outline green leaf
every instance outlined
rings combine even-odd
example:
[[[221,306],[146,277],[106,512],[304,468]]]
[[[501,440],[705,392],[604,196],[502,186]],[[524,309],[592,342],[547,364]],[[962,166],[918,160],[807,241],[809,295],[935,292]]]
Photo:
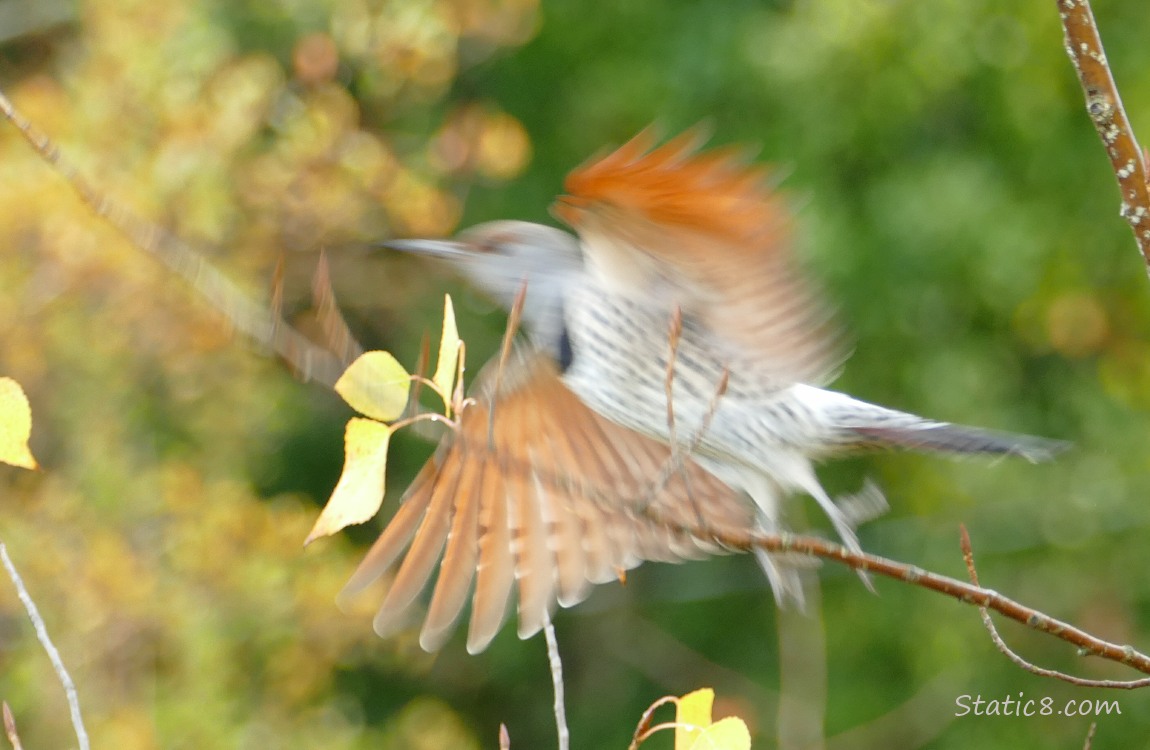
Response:
[[[432,381],[442,394],[448,416],[450,416],[451,403],[457,374],[461,343],[458,333],[451,296],[445,294],[444,317],[436,368]]]
[[[32,424],[32,416],[28,400],[22,388],[14,379],[0,376],[0,461],[16,466],[35,470],[38,465],[28,446]]]
[[[305,546],[318,538],[331,535],[349,525],[362,523],[370,519],[378,512],[383,500],[388,446],[391,433],[390,427],[377,421],[357,417],[349,420],[345,433],[345,464],[339,480],[328,502],[305,541]]]
[[[410,376],[404,368],[390,353],[382,351],[371,351],[363,354],[352,363],[335,384],[335,389],[349,405],[365,416],[384,422],[395,420],[402,414],[407,405],[411,382]]]

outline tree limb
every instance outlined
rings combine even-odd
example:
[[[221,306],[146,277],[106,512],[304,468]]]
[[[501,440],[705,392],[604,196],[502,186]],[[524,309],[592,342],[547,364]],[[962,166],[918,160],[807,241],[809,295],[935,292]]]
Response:
[[[797,553],[835,562],[859,571],[871,573],[936,592],[983,609],[992,610],[1031,629],[1042,632],[1075,645],[1082,655],[1091,655],[1126,665],[1150,676],[1150,657],[1131,646],[1109,642],[992,590],[884,557],[850,549],[822,538],[781,533],[727,529],[697,529],[663,518],[656,518],[661,522],[684,533],[710,539],[732,550],[747,552],[758,549],[774,553]],[[1134,689],[1150,684],[1150,680],[1131,681],[1098,681],[1092,686],[1123,689]]]
[[[1110,69],[1090,5],[1088,0],[1058,0],[1067,53],[1073,64],[1085,95],[1086,109],[1105,147],[1120,188],[1122,198],[1120,214],[1130,225],[1145,261],[1150,267],[1150,193],[1148,189],[1145,157],[1136,140]]]

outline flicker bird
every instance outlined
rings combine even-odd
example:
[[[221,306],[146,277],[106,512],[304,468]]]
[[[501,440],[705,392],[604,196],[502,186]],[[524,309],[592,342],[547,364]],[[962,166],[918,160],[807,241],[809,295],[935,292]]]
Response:
[[[825,305],[792,256],[789,212],[761,167],[750,166],[733,150],[698,151],[698,136],[690,132],[658,147],[647,130],[619,149],[572,171],[553,210],[578,236],[540,225],[506,220],[480,225],[454,239],[388,242],[394,248],[450,259],[468,278],[507,307],[526,282],[523,316],[533,346],[505,368],[500,384],[488,366],[478,401],[410,488],[401,507],[349,584],[356,591],[382,574],[410,546],[375,623],[380,632],[394,628],[431,576],[434,563],[445,550],[421,641],[427,649],[439,647],[463,607],[473,574],[476,580],[468,649],[482,650],[501,624],[513,577],[519,581],[520,637],[539,629],[555,602],[568,607],[585,597],[589,583],[603,582],[644,560],[678,560],[723,551],[703,533],[691,535],[682,529],[749,528],[784,531],[783,503],[790,494],[807,493],[818,502],[847,546],[859,549],[852,522],[818,483],[813,462],[850,450],[902,448],[929,452],[1015,454],[1036,462],[1053,456],[1063,443],[934,421],[872,404],[823,388],[842,362],[844,348]],[[758,557],[780,602],[803,597],[795,570],[764,553]]]

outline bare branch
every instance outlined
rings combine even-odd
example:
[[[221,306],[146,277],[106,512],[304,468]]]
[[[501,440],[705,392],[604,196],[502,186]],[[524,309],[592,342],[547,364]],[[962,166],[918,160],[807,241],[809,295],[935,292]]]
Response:
[[[315,380],[331,387],[346,368],[336,356],[320,347],[285,322],[267,306],[256,302],[187,243],[164,229],[142,219],[95,190],[71,163],[65,160],[54,143],[19,112],[4,94],[0,91],[0,115],[12,122],[35,151],[62,177],[85,204],[135,246],[156,258],[182,278],[232,325],[260,345],[270,348],[286,360],[304,380]]]
[[[544,629],[554,690],[554,709],[558,738],[558,750],[569,750],[570,735],[566,719],[562,665],[554,629],[549,615],[545,614]]]
[[[677,360],[683,329],[682,309],[676,305],[670,320],[668,334],[668,356],[664,378],[664,385],[667,407],[668,442],[671,450],[658,476],[645,496],[644,505],[653,502],[658,493],[666,487],[675,473],[683,469],[684,453],[693,455],[709,430],[721,400],[725,395],[729,385],[729,369],[724,367],[701,424],[686,445],[685,452],[678,439],[674,400],[674,384]],[[690,503],[700,528],[706,525],[705,515],[695,499],[688,472],[681,472]]]
[[[89,740],[82,720],[78,698],[75,686],[56,648],[49,637],[45,623],[8,554],[5,543],[0,542],[0,558],[17,591],[18,596],[33,624],[37,637],[49,658],[64,689],[70,711],[73,727],[81,750],[90,750]],[[6,710],[5,720],[7,730],[9,714]],[[10,738],[14,735],[15,727],[13,720]]]
[[[652,726],[654,712],[662,706],[671,703],[678,705],[679,700],[678,696],[664,696],[653,703],[645,710],[640,719],[633,734],[633,738],[628,750],[636,750],[639,746],[643,742],[655,732],[674,727],[674,723],[662,723],[658,725]]]
[[[673,390],[678,352],[683,328],[682,311],[680,307],[676,306],[671,318],[668,336],[669,350],[665,374],[664,386],[667,405],[667,421],[669,441],[673,451],[677,450],[676,427]]]
[[[1091,750],[1093,740],[1097,726],[1097,722],[1092,722],[1088,730],[1084,743],[1084,750]]]
[[[364,353],[364,349],[352,333],[338,306],[332,285],[330,267],[326,253],[321,251],[312,282],[312,296],[318,322],[322,331],[325,346],[345,368]]]
[[[772,534],[754,530],[735,529],[697,529],[658,515],[655,509],[647,509],[648,516],[680,532],[709,539],[730,549],[747,552],[758,549],[774,553],[792,553],[803,554],[839,563],[858,571],[869,572],[946,595],[965,603],[992,610],[1023,625],[1075,645],[1082,655],[1091,655],[1126,665],[1150,676],[1150,657],[1130,646],[1109,642],[991,590],[887,558],[850,549],[822,538],[784,533]],[[1143,680],[1129,682],[1099,682],[1098,687],[1129,689],[1142,687]]]
[[[529,284],[525,278],[519,289],[509,313],[499,354],[492,393],[497,395],[500,391],[503,374],[512,350],[514,338],[519,329],[523,309]],[[496,410],[497,398],[493,397],[489,406],[488,425],[488,443],[490,447],[494,447],[494,423]],[[457,388],[462,381],[462,369],[457,384]]]
[[[6,735],[14,750],[22,750],[22,745],[18,735],[14,717],[7,702],[5,700],[2,705],[3,721]]]
[[[995,627],[986,607],[980,607],[979,611],[983,622],[998,650],[1023,669],[1039,676],[1055,678],[1082,687],[1115,688],[1131,689],[1150,686],[1150,678],[1128,681],[1101,680],[1081,678],[1054,670],[1039,667],[1023,658],[1007,645]],[[978,587],[979,583],[969,535],[964,524],[960,529],[960,541],[963,557],[972,583]]]
[[[1088,0],[1058,0],[1065,38],[1066,50],[1073,64],[1085,95],[1086,109],[1106,149],[1122,195],[1120,214],[1130,225],[1145,261],[1150,266],[1150,194],[1143,151],[1139,147],[1121,101],[1117,87],[1108,64],[1091,8]]]

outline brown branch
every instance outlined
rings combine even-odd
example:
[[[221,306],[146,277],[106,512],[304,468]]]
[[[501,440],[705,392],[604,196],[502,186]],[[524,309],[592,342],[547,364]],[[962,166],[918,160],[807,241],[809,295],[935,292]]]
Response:
[[[1038,676],[1049,677],[1082,687],[1132,689],[1150,686],[1150,678],[1128,681],[1102,680],[1080,678],[1066,673],[1037,666],[1022,657],[1004,642],[985,607],[979,607],[980,613],[983,623],[999,651],[1021,668]],[[963,556],[971,581],[976,586],[980,585],[974,561],[970,538],[964,524],[960,528],[960,542]]]
[[[22,745],[17,730],[15,719],[8,704],[5,700],[2,705],[3,721],[5,733],[14,750],[22,750]]]
[[[675,696],[664,696],[653,703],[643,712],[634,732],[632,741],[627,750],[635,750],[655,732],[668,728],[673,728],[674,723],[664,723],[652,726],[654,712],[662,706],[671,703],[678,705],[679,698]]]
[[[322,332],[325,347],[346,368],[364,353],[364,349],[352,333],[339,308],[332,285],[330,267],[325,253],[321,251],[312,280],[312,297],[318,323]]]
[[[842,564],[857,571],[872,573],[949,596],[962,602],[994,611],[1027,627],[1047,634],[1076,646],[1081,655],[1091,655],[1126,665],[1150,676],[1150,657],[1130,646],[1109,642],[992,590],[884,557],[850,549],[822,538],[784,533],[775,534],[739,529],[703,529],[692,528],[666,518],[656,517],[658,521],[680,532],[710,539],[729,549],[746,552],[758,549],[768,552],[804,554]],[[1143,687],[1143,680],[1129,682],[1099,681],[1094,686],[1123,689]]]
[[[676,438],[676,426],[673,389],[675,377],[675,369],[683,328],[682,309],[676,305],[670,320],[668,338],[669,348],[667,364],[665,370],[665,378],[664,385],[667,407],[667,421],[669,441],[673,452],[678,449],[678,442]]]
[[[513,348],[514,338],[519,328],[528,289],[528,283],[525,278],[519,289],[509,313],[498,358],[490,402],[488,418],[488,446],[494,449],[494,431],[496,408],[502,380],[506,365],[510,357]],[[456,384],[456,388],[460,389],[462,378],[462,366]]]
[[[1136,140],[1107,61],[1095,20],[1088,0],[1058,0],[1062,25],[1064,30],[1066,50],[1073,64],[1085,95],[1086,109],[1105,147],[1120,188],[1122,198],[1120,214],[1130,225],[1145,261],[1150,267],[1150,199],[1144,155]]]
[[[1093,741],[1097,726],[1097,722],[1092,722],[1088,730],[1084,743],[1084,750],[1091,750]]]

